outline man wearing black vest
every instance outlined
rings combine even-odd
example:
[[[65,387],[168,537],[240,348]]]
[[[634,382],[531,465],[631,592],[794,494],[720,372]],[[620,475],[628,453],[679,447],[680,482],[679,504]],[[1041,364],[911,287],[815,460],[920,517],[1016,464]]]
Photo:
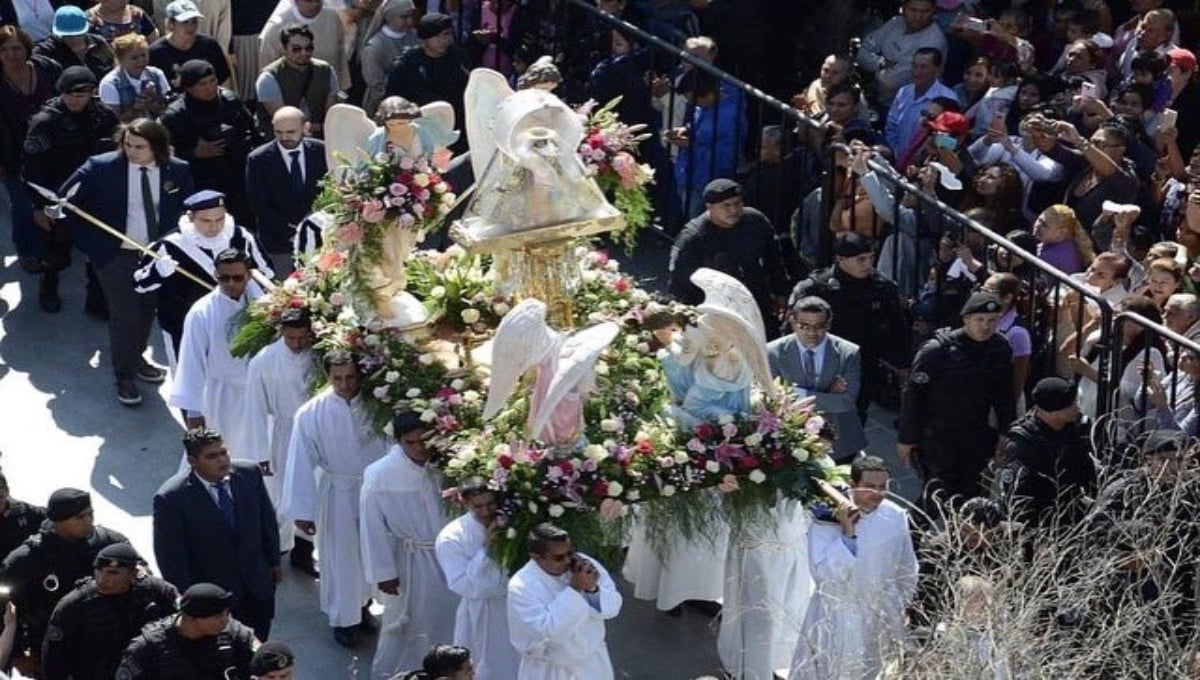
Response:
[[[327,110],[334,104],[339,87],[337,73],[329,63],[313,57],[315,39],[311,30],[304,26],[292,26],[282,30],[280,35],[284,56],[265,66],[256,83],[257,98],[267,117],[273,116],[278,109],[286,105],[298,108],[305,113],[310,121],[312,134],[319,138],[323,136],[322,124]]]
[[[454,107],[456,121],[464,121],[464,96],[469,70],[465,53],[454,44],[452,17],[444,14],[430,13],[421,18],[417,30],[419,45],[407,49],[398,56],[388,74],[385,96],[399,95],[418,105],[424,105],[436,101],[446,101]]]

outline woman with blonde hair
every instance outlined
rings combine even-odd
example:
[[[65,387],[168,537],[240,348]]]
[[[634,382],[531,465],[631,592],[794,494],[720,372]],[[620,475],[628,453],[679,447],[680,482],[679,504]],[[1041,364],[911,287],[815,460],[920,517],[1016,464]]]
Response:
[[[128,33],[115,39],[112,45],[118,61],[116,67],[101,79],[99,85],[99,99],[116,112],[122,123],[141,117],[153,118],[161,113],[165,105],[165,95],[170,92],[170,84],[162,70],[149,64],[148,42],[140,33]]]
[[[1033,234],[1039,241],[1037,252],[1039,258],[1067,274],[1083,272],[1095,257],[1091,237],[1084,229],[1074,210],[1066,205],[1058,204],[1049,207],[1040,214],[1033,226]]]

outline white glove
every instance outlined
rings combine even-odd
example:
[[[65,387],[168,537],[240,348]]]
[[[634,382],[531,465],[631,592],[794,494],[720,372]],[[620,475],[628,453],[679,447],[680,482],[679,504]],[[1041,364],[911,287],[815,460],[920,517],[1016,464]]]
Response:
[[[155,261],[154,265],[157,273],[161,278],[167,278],[174,274],[179,264],[172,258],[167,255],[165,249],[159,249],[159,256]]]

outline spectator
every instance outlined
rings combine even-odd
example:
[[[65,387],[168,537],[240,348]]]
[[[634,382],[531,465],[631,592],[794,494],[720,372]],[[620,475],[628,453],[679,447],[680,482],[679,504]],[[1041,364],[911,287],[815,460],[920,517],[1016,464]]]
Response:
[[[960,204],[961,209],[980,207],[988,209],[994,216],[997,227],[1005,231],[1026,225],[1022,210],[1024,195],[1021,178],[1014,166],[1005,164],[993,164],[984,168],[976,174],[970,189]]]
[[[900,87],[888,112],[885,134],[888,145],[895,151],[900,152],[908,149],[918,134],[927,105],[936,98],[943,97],[958,102],[955,92],[941,83],[942,53],[932,48],[919,48],[913,56],[911,64],[911,82]]]
[[[149,52],[150,64],[164,72],[178,92],[178,70],[185,62],[196,59],[207,61],[214,67],[218,83],[226,83],[232,74],[224,46],[200,31],[200,21],[205,18],[192,0],[173,0],[165,9],[167,34],[150,45]]]
[[[997,332],[1008,340],[1012,351],[1014,401],[1017,405],[1017,413],[1024,412],[1026,383],[1029,377],[1032,351],[1032,342],[1029,330],[1022,325],[1019,316],[1019,302],[1024,292],[1021,280],[1011,273],[994,273],[984,281],[981,289],[994,295],[1001,301],[1002,313],[997,323]]]
[[[166,96],[171,90],[170,83],[162,70],[148,64],[149,54],[146,39],[138,34],[128,34],[117,39],[114,43],[117,59],[117,66],[100,80],[99,96],[101,101],[115,112],[123,122],[143,117],[154,118],[161,114],[165,106]]]
[[[793,106],[811,117],[819,117],[826,112],[826,102],[832,88],[843,85],[853,84],[851,77],[852,62],[845,57],[831,54],[825,58],[821,65],[818,78],[814,79],[803,92],[793,96],[790,102]],[[856,111],[862,118],[866,119],[866,107],[864,102],[860,110]]]
[[[513,58],[517,48],[522,44],[525,37],[529,9],[514,0],[484,0],[481,5],[480,26],[471,32],[471,50],[475,62],[483,67],[490,68],[508,76],[513,73]]]
[[[1144,14],[1138,24],[1134,37],[1119,54],[1117,61],[1117,74],[1122,82],[1133,78],[1133,61],[1138,54],[1151,51],[1166,54],[1178,47],[1175,43],[1178,38],[1175,15],[1169,9],[1154,9]]]
[[[1106,72],[1104,68],[1103,54],[1100,48],[1093,42],[1089,40],[1078,40],[1068,46],[1065,55],[1063,74],[1068,77],[1076,77],[1083,78],[1094,87],[1091,96],[1102,101],[1107,98]]]
[[[1019,181],[1017,190],[1009,189],[1007,183],[996,182],[997,196],[1009,197],[1020,196],[1020,214],[1015,216],[1009,213],[1010,200],[1003,200],[1004,207],[998,209],[1000,214],[1006,214],[1001,223],[1026,225],[1034,223],[1045,202],[1055,203],[1054,195],[1061,196],[1065,190],[1063,165],[1053,155],[1058,143],[1054,122],[1046,119],[1040,112],[1034,112],[1025,117],[1021,122],[1019,139],[1009,135],[1002,125],[994,125],[968,148],[977,166],[989,168],[982,174],[991,173],[996,180],[1001,180],[1014,170]],[[981,193],[982,188],[976,177],[976,193]]]
[[[131,33],[141,34],[148,42],[154,42],[160,36],[151,16],[139,6],[129,4],[129,0],[99,0],[87,13],[91,32],[110,44],[118,37]]]
[[[451,18],[443,14],[426,14],[419,22],[417,30],[420,46],[409,48],[398,57],[389,70],[385,92],[387,96],[398,95],[420,106],[436,101],[446,101],[454,107],[456,121],[464,121],[463,96],[467,80],[468,69],[466,55],[454,43]]]
[[[1073,209],[1080,223],[1091,224],[1100,216],[1103,201],[1108,200],[1118,203],[1132,203],[1136,199],[1140,186],[1133,165],[1124,157],[1130,141],[1130,132],[1120,123],[1105,123],[1088,139],[1084,138],[1073,125],[1061,120],[1057,125],[1060,139],[1072,145],[1086,163],[1070,183],[1067,189],[1064,203]],[[1102,249],[1106,249],[1109,243],[1097,238],[1097,245]]]
[[[260,36],[275,8],[271,2],[231,2],[230,7],[230,27],[232,32],[230,58],[236,66],[234,76],[236,83],[233,87],[241,100],[248,106],[257,99],[255,87],[258,76],[265,63],[260,61],[262,43]]]
[[[956,98],[965,110],[969,111],[980,102],[991,87],[990,81],[993,61],[986,56],[980,56],[968,65],[963,75],[963,81],[953,88]]]
[[[1090,237],[1084,230],[1080,221],[1069,207],[1062,205],[1055,205],[1044,211],[1033,224],[1033,233],[1039,242],[1037,253],[1039,258],[1067,274],[1082,272],[1088,267],[1095,256]]]
[[[1200,85],[1197,81],[1197,60],[1194,53],[1186,49],[1178,48],[1168,52],[1171,62],[1166,74],[1171,86],[1171,97],[1168,105],[1177,112],[1179,121],[1195,121],[1200,114]],[[1176,125],[1179,131],[1178,148],[1181,158],[1190,158],[1200,139],[1200,133],[1195,125]]]
[[[736,172],[739,151],[748,127],[740,91],[727,91],[709,74],[693,71],[684,77],[677,91],[688,98],[689,105],[686,125],[665,132],[665,140],[679,150],[674,167],[674,176],[676,192],[683,206],[683,215],[689,218],[695,216],[701,209],[705,187],[714,179],[732,177]]]
[[[212,38],[225,50],[230,45],[232,34],[232,2],[228,0],[188,0],[194,3],[200,14],[198,28],[199,33]],[[164,20],[170,18],[170,4],[172,0],[140,0],[144,2],[152,2],[152,12],[162,22],[165,30],[171,30]]]
[[[405,49],[420,44],[415,31],[415,7],[412,0],[387,0],[376,12],[368,28],[360,54],[362,76],[366,86],[362,108],[368,112],[374,112],[385,95],[387,76],[393,62]]]
[[[98,80],[115,66],[116,56],[106,40],[88,32],[88,20],[81,10],[71,5],[66,5],[56,10],[54,28],[52,34],[37,44],[32,52],[35,56],[50,59],[64,69],[76,65],[85,66],[94,73]]]
[[[323,124],[326,112],[335,102],[339,87],[338,75],[330,63],[314,57],[314,37],[311,30],[303,25],[285,28],[278,36],[284,51],[284,56],[266,65],[258,78],[256,85],[257,98],[262,109],[269,116],[273,116],[281,107],[288,106],[300,109],[309,121],[310,130],[316,138],[323,137]]]
[[[304,27],[309,31],[313,57],[321,60],[333,67],[342,88],[349,88],[351,81],[346,45],[347,38],[343,22],[336,9],[320,0],[289,0],[280,3],[275,12],[265,25],[260,36],[259,64],[264,67],[287,55],[283,52],[287,45],[282,37],[285,32],[296,27]],[[325,116],[317,116],[312,111],[309,119],[323,122]]]
[[[1140,291],[1141,295],[1151,300],[1161,312],[1164,308],[1170,296],[1183,290],[1184,268],[1173,258],[1158,258],[1151,261],[1147,267],[1146,287]]]
[[[797,250],[789,230],[791,215],[795,212],[799,196],[795,187],[813,188],[820,168],[803,166],[800,154],[784,150],[785,139],[783,127],[773,125],[762,128],[758,160],[748,168],[741,179],[747,205],[763,212],[774,227],[781,259],[790,280],[800,280],[806,272],[798,257]],[[657,143],[653,140],[647,140],[647,144]]]
[[[901,7],[901,13],[864,38],[855,59],[857,65],[874,75],[876,87],[876,103],[882,107],[889,106],[899,90],[911,81],[912,73],[910,67],[918,51],[923,48],[931,48],[939,53],[938,67],[944,59],[947,47],[946,39],[940,27],[933,21],[935,9],[935,0],[905,0]]]
[[[51,0],[30,0],[26,2],[13,1],[0,3],[0,25],[8,26],[16,29],[20,29],[30,37],[31,42],[39,42],[52,34],[53,21],[58,3]]]
[[[1115,365],[1117,381],[1113,394],[1107,395],[1109,410],[1115,413],[1118,422],[1132,420],[1133,412],[1131,406],[1143,390],[1143,377],[1146,373],[1145,366],[1149,366],[1149,371],[1160,374],[1164,366],[1164,352],[1161,339],[1147,332],[1137,323],[1127,323],[1121,326],[1120,354]],[[1078,333],[1068,337],[1059,347],[1071,368],[1079,377],[1079,407],[1084,414],[1094,418],[1099,407],[1098,380],[1101,357],[1097,345],[1101,338],[1102,331],[1098,326],[1100,318],[1097,314]],[[1130,312],[1140,315],[1153,323],[1160,323],[1162,319],[1159,309],[1149,298],[1132,294],[1117,305],[1116,312]]]
[[[685,75],[693,70],[692,64],[681,60],[673,72],[667,75],[655,75],[650,82],[652,94],[652,106],[662,113],[661,129],[670,129],[683,126],[686,120],[687,102],[677,91]],[[691,56],[712,65],[718,56],[718,47],[711,37],[699,36],[686,39],[684,50]]]

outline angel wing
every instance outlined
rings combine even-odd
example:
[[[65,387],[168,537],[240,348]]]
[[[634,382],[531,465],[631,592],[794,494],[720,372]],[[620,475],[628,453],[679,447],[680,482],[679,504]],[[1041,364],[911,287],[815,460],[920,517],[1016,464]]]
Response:
[[[367,159],[366,147],[368,138],[377,131],[377,127],[360,107],[344,104],[336,104],[328,110],[324,121],[325,143],[327,167],[331,173],[336,173],[343,168],[352,167]]]
[[[606,322],[575,332],[564,341],[559,352],[557,367],[546,393],[533,420],[530,435],[536,437],[548,423],[559,402],[585,378],[593,372],[595,364],[603,351],[616,337],[620,329],[616,323]]]
[[[465,125],[470,145],[470,158],[476,178],[482,178],[496,148],[496,141],[492,128],[500,102],[513,94],[513,90],[503,75],[493,70],[482,68],[478,68],[471,71],[464,95],[465,107]]]
[[[708,268],[699,268],[689,279],[705,293],[705,300],[695,308],[706,316],[706,326],[723,329],[722,337],[740,351],[760,385],[769,392],[774,391],[766,351],[766,336],[764,323],[756,301],[748,289],[738,280],[724,273]]]
[[[493,343],[491,364],[492,372],[483,416],[486,420],[494,417],[509,399],[521,375],[541,362],[559,344],[560,334],[546,323],[547,306],[542,302],[531,298],[523,301],[509,311],[498,326]]]

